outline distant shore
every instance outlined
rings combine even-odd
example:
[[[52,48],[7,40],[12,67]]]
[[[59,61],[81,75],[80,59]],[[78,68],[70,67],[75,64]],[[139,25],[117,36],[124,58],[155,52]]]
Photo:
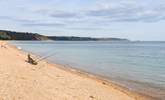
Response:
[[[0,98],[3,99],[7,98],[8,99],[35,100],[33,99],[40,100],[48,100],[50,99],[55,100],[53,99],[62,100],[151,100],[152,98],[148,96],[140,95],[142,94],[133,93],[127,89],[123,87],[114,84],[108,81],[104,80],[100,77],[90,75],[90,74],[79,71],[72,69],[67,68],[63,66],[56,64],[52,64],[45,62],[47,61],[42,61],[37,65],[31,65],[25,61],[27,57],[27,56],[26,52],[18,50],[15,46],[9,44],[5,41],[0,41],[0,53],[0,85]],[[153,100],[155,100],[154,97]]]
[[[32,40],[39,41],[43,40],[62,41],[121,41],[125,42],[124,41],[128,42],[129,41],[128,39],[118,38],[111,38],[113,37],[105,38],[106,37],[102,38],[90,37],[86,37],[70,36],[47,36],[36,33],[22,32],[11,31],[5,30],[0,30],[0,39],[3,40],[24,40],[22,41],[27,40]]]

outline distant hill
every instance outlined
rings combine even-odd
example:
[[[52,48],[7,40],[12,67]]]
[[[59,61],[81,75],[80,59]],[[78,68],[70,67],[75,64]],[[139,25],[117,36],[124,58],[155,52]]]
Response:
[[[94,38],[86,37],[82,37],[68,36],[48,36],[49,39],[59,41],[96,41],[96,39]]]
[[[48,40],[48,38],[46,36],[40,35],[36,33],[21,32],[9,31],[4,30],[0,30],[0,39],[3,40]]]
[[[128,39],[114,38],[99,38],[83,37],[67,36],[46,36],[35,33],[22,32],[8,31],[4,30],[0,30],[0,40],[48,40],[63,41],[129,41]]]
[[[63,41],[130,41],[128,39],[114,38],[96,38],[86,37],[82,37],[68,36],[48,36],[48,38],[52,40]]]

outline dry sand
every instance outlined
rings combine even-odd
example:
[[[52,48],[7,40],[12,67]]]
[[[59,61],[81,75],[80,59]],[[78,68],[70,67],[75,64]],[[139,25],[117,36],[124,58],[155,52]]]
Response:
[[[103,82],[81,75],[76,74],[59,68],[61,66],[59,65],[52,65],[46,62],[47,61],[42,61],[37,65],[32,65],[26,62],[25,61],[27,57],[24,52],[21,51],[10,45],[6,42],[4,41],[0,41],[0,100],[133,100],[138,99],[136,100],[140,100],[144,99],[136,96],[130,95],[130,93],[126,93],[116,88],[112,85],[103,84]]]

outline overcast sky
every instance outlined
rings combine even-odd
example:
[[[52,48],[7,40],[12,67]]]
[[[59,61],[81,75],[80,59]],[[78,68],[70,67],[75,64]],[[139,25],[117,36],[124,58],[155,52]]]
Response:
[[[0,0],[0,30],[9,30],[29,32],[35,32],[46,35],[54,35],[81,36],[104,37],[114,37],[127,38],[133,40],[165,40],[165,0]]]

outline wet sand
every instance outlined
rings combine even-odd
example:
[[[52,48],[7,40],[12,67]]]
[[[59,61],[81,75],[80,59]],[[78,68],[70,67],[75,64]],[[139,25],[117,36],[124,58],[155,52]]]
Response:
[[[46,61],[42,61],[37,65],[32,65],[26,62],[27,56],[26,52],[21,51],[19,50],[15,47],[5,41],[0,41],[0,100],[147,100],[152,99],[146,96],[143,96],[139,94],[133,93],[124,88],[99,79],[95,77],[86,75],[80,72],[72,71],[74,70],[65,69],[65,67],[60,65],[47,63]]]

